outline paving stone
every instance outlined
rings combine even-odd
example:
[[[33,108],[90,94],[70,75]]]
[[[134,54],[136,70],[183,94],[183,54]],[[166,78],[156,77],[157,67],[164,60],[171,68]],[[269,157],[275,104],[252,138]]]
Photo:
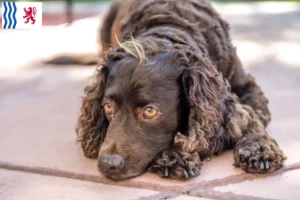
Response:
[[[3,200],[61,200],[65,199],[70,200],[107,200],[111,199],[118,200],[130,200],[137,199],[158,194],[158,192],[150,190],[132,188],[128,188],[85,181],[73,180],[72,179],[56,177],[40,175],[0,169],[0,198]]]
[[[42,71],[36,70],[32,70],[28,73],[28,77],[24,74],[15,79],[10,77],[7,79],[2,78],[0,89],[1,93],[0,104],[0,135],[6,139],[0,141],[0,161],[5,162],[9,162],[20,165],[46,167],[76,172],[96,172],[96,165],[92,160],[84,158],[78,145],[76,145],[76,135],[74,130],[79,106],[79,98],[83,91],[84,79],[92,74],[86,75],[82,69],[77,73],[76,68],[72,69],[65,69],[61,70],[44,68]]]
[[[300,196],[300,170],[289,171],[275,177],[271,177],[249,181],[245,181],[241,183],[224,186],[215,188],[214,191],[225,192],[232,192],[238,195],[244,195],[261,198],[275,199],[286,200],[299,200]]]

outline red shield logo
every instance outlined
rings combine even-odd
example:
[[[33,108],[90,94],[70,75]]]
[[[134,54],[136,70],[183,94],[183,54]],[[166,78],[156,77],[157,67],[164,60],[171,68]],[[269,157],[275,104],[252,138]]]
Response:
[[[35,21],[36,11],[37,13],[36,8],[37,7],[29,7],[26,9],[27,8],[23,8],[23,9],[25,13],[26,14],[22,17],[26,19],[25,23],[27,24],[27,22],[28,24],[30,20],[31,22],[31,24],[35,24],[36,19]]]

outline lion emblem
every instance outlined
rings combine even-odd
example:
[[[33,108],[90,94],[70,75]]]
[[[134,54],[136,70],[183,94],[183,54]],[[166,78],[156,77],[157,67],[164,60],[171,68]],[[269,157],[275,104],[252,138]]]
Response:
[[[30,24],[35,24],[35,21],[37,20],[34,19],[36,15],[36,7],[28,7],[28,9],[24,8],[25,15],[22,17],[26,19],[25,23],[28,24],[30,19],[32,23]]]

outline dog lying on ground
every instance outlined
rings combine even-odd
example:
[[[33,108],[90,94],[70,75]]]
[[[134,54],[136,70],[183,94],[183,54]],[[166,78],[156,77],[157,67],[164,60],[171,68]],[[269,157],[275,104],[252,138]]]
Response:
[[[86,87],[76,131],[79,137],[84,154],[87,158],[98,158],[98,168],[106,177],[117,180],[138,176],[147,170],[158,174],[162,177],[169,177],[177,179],[186,179],[199,175],[203,160],[219,154],[227,149],[234,148],[234,165],[250,173],[260,173],[271,172],[281,167],[286,158],[276,142],[265,130],[271,119],[267,99],[253,77],[245,72],[230,40],[228,24],[223,20],[206,0],[128,0],[114,2],[105,18],[101,31],[101,44],[103,49],[100,66],[92,78],[93,82]]]

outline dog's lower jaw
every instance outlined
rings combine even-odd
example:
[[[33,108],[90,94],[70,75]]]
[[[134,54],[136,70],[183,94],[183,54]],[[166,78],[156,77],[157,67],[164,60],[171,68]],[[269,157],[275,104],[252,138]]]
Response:
[[[98,171],[105,177],[111,180],[115,181],[119,181],[128,179],[136,177],[143,174],[146,170],[145,169],[143,170],[137,171],[139,172],[135,172],[129,171],[131,170],[124,172],[126,171],[109,171],[111,172],[105,171],[99,168],[98,166]]]
[[[98,160],[98,170],[100,173],[100,174],[109,179],[115,181],[119,181],[136,177],[140,175],[141,175],[147,171],[147,166],[143,167],[138,166],[139,163],[136,163],[136,166],[131,166],[129,170],[128,168],[130,167],[124,168],[119,168],[121,169],[116,168],[112,169],[107,169],[101,166],[101,165]]]
[[[144,173],[139,173],[141,174],[131,174],[127,175],[129,174],[123,175],[125,174],[114,175],[116,174],[104,175],[104,176],[109,179],[115,181],[120,181],[133,178],[143,174]]]

